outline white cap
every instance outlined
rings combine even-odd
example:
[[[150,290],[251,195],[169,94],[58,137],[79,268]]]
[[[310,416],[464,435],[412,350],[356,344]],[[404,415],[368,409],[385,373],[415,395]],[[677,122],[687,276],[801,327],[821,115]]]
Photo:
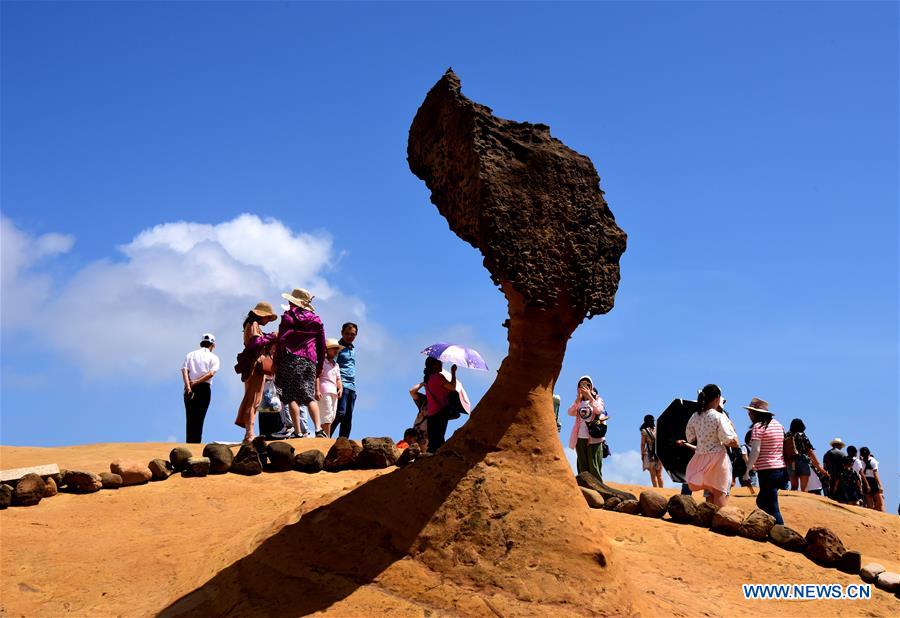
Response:
[[[201,339],[201,343],[205,342],[209,342],[210,343],[215,344],[215,338],[213,334],[209,333],[205,333],[202,337]]]

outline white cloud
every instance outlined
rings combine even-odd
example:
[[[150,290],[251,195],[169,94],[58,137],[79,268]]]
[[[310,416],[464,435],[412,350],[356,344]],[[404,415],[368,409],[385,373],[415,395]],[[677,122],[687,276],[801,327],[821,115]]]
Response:
[[[602,472],[604,480],[616,483],[641,485],[650,486],[650,481],[649,473],[642,470],[642,462],[640,452],[635,449],[621,452],[612,452],[609,457],[603,460]],[[576,454],[573,448],[565,448],[566,457],[573,471],[577,471],[576,462]]]
[[[241,322],[258,300],[267,300],[277,308],[281,300],[280,293],[304,286],[317,296],[315,303],[329,336],[337,336],[342,321],[355,321],[366,331],[366,355],[376,355],[388,339],[378,325],[367,322],[363,301],[343,294],[325,278],[336,258],[331,237],[326,233],[296,233],[279,221],[246,214],[216,225],[185,222],[165,223],[140,232],[132,241],[120,248],[122,259],[95,261],[85,266],[49,296],[50,277],[28,272],[38,259],[66,251],[72,246],[73,238],[55,234],[33,238],[16,229],[11,222],[3,218],[3,327],[29,327],[56,349],[67,354],[88,377],[138,377],[149,382],[176,377],[184,354],[197,346],[201,333],[212,332],[218,337],[217,351],[223,363],[217,381],[231,384],[229,390],[239,390],[241,384],[231,368],[241,345]],[[35,300],[45,300],[44,311],[53,316],[53,329],[43,330],[41,316],[30,313],[28,325],[20,319],[9,320],[7,299],[25,293]]]
[[[0,305],[2,305],[2,322],[4,327],[13,327],[26,323],[34,317],[34,311],[48,299],[52,290],[52,281],[49,276],[35,271],[35,267],[43,260],[70,251],[74,243],[74,237],[55,233],[50,233],[35,237],[18,229],[6,216],[0,216]]]

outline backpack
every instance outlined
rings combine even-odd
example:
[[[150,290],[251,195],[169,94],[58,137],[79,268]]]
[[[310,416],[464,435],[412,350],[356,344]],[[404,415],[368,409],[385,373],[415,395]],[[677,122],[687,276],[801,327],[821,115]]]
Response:
[[[798,457],[798,453],[793,434],[790,433],[785,435],[783,442],[783,454],[785,461],[789,463]]]
[[[727,451],[732,464],[732,473],[734,478],[743,478],[747,472],[747,466],[743,456],[743,453],[740,448],[727,447]]]

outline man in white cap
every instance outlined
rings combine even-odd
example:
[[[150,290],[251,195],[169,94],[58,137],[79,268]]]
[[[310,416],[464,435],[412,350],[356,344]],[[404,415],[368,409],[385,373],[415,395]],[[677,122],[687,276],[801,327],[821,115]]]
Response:
[[[184,383],[184,401],[186,413],[186,443],[200,443],[202,439],[202,431],[205,418],[211,399],[211,380],[219,368],[220,364],[219,358],[213,353],[215,346],[215,338],[211,333],[207,333],[202,336],[199,349],[192,351],[186,355],[182,368],[182,375]]]
[[[839,438],[835,438],[830,443],[831,449],[827,451],[823,457],[823,467],[829,476],[828,487],[828,495],[834,495],[834,491],[837,480],[840,474],[843,462],[847,455],[843,449],[844,445],[843,441]]]

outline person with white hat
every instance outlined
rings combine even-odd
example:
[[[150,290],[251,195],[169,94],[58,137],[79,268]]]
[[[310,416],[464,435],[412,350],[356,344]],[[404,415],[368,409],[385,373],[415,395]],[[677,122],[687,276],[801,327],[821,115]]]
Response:
[[[219,368],[220,364],[219,358],[213,353],[215,346],[215,337],[208,332],[202,336],[199,348],[187,354],[181,370],[184,384],[184,402],[186,413],[186,443],[200,443],[202,439],[202,431],[205,418],[211,399],[211,380]]]
[[[834,438],[830,443],[831,448],[824,454],[822,462],[825,470],[828,476],[828,495],[834,495],[836,481],[840,475],[844,460],[847,455],[844,449],[844,442],[839,438]]]
[[[343,387],[340,375],[340,368],[335,361],[336,356],[344,348],[336,339],[326,339],[326,357],[323,364],[323,370],[318,379],[320,395],[318,402],[321,428],[327,437],[331,437],[331,425],[334,420],[338,401],[342,395]]]
[[[320,395],[318,378],[322,373],[326,350],[324,326],[312,304],[313,296],[306,289],[298,288],[281,296],[291,304],[282,316],[277,336],[275,384],[280,393],[283,404],[288,404],[295,431],[291,436],[274,436],[279,437],[301,437],[296,431],[300,426],[300,406],[307,406],[317,437],[326,437],[320,426],[318,399]]]

